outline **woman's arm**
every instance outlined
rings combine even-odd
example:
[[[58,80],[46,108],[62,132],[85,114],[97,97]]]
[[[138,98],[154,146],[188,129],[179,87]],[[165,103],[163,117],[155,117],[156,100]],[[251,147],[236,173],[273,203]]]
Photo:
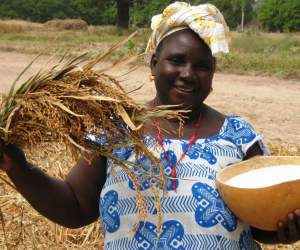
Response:
[[[101,190],[106,178],[106,159],[102,157],[98,157],[94,156],[90,164],[85,159],[81,159],[70,171],[65,180],[61,180],[56,178],[51,177],[36,167],[27,162],[22,150],[12,144],[1,149],[3,153],[0,159],[0,168],[6,172],[18,190],[36,210],[49,219],[57,223],[67,227],[74,228],[80,227],[88,224],[96,220],[99,215],[98,206]]]

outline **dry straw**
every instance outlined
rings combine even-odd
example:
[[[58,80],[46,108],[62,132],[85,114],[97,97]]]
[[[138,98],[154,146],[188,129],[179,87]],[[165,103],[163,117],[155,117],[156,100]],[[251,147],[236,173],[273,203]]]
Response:
[[[23,33],[28,31],[37,30],[41,28],[42,26],[42,24],[29,22],[30,21],[18,20],[0,20],[0,33],[5,33],[3,34],[10,33]]]
[[[95,150],[99,155],[109,158],[124,169],[135,185],[137,196],[137,205],[141,220],[146,218],[148,207],[147,202],[141,192],[142,180],[136,176],[132,168],[138,169],[144,173],[144,179],[150,176],[156,180],[156,186],[152,189],[158,188],[165,191],[165,177],[158,159],[148,150],[143,140],[144,129],[143,125],[147,120],[158,117],[171,118],[177,117],[182,123],[183,114],[179,111],[166,109],[169,107],[149,107],[139,105],[132,100],[114,78],[105,74],[105,70],[94,70],[94,66],[127,41],[130,37],[112,47],[105,53],[90,60],[87,54],[69,58],[65,56],[55,65],[49,69],[37,73],[22,84],[19,88],[15,90],[15,85],[23,73],[14,82],[8,95],[2,97],[0,105],[0,138],[6,143],[12,143],[31,149],[47,143],[48,151],[53,150],[51,145],[64,144],[76,159],[85,151]],[[152,165],[158,166],[158,173],[151,169],[147,172],[134,162],[128,162],[118,158],[112,151],[125,146],[133,147],[137,155],[145,154],[149,159]],[[100,145],[85,139],[87,134],[98,136],[107,142]],[[159,199],[156,199],[157,209],[161,212]],[[123,63],[127,60],[120,60],[117,64]],[[32,61],[24,71],[32,65]]]
[[[43,25],[47,28],[51,28],[57,30],[88,30],[88,23],[81,19],[62,19],[64,20],[55,19],[53,20],[48,21]]]

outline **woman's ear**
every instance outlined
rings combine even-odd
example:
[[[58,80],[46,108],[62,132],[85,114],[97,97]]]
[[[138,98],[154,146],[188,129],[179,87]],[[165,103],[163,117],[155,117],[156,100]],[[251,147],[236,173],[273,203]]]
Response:
[[[157,59],[157,58],[156,54],[153,54],[151,58],[150,64],[151,72],[152,76],[155,76],[156,74]]]

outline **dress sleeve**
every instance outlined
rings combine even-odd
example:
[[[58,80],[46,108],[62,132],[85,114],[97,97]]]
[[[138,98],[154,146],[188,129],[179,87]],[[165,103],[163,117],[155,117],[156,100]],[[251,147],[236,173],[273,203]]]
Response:
[[[91,142],[99,146],[103,146],[108,144],[107,143],[106,136],[97,136],[93,134],[88,134],[84,135],[84,140],[90,142]]]
[[[254,129],[251,124],[242,118],[237,116],[232,116],[227,119],[229,119],[228,126],[230,133],[231,140],[235,141],[234,142],[240,150],[243,156],[245,156],[247,152],[250,147],[257,143],[260,148],[262,152],[262,155],[270,155],[270,152],[264,140],[263,136]]]
[[[132,146],[123,146],[113,149],[112,154],[121,160],[127,160],[131,154],[134,149],[134,147]],[[107,137],[103,132],[103,134],[99,136],[91,134],[87,134],[84,136],[84,140],[95,144],[98,146],[104,146],[109,145],[107,138]]]

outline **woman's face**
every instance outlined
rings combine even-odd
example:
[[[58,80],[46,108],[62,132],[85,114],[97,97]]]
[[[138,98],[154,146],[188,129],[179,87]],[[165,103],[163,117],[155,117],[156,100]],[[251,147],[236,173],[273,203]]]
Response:
[[[167,105],[182,105],[181,108],[192,109],[198,109],[210,92],[211,88],[215,65],[215,61],[208,46],[192,31],[188,29],[184,30],[178,31],[164,39],[158,52],[152,57],[151,66],[152,75],[154,76],[157,93],[157,97],[160,104]]]

